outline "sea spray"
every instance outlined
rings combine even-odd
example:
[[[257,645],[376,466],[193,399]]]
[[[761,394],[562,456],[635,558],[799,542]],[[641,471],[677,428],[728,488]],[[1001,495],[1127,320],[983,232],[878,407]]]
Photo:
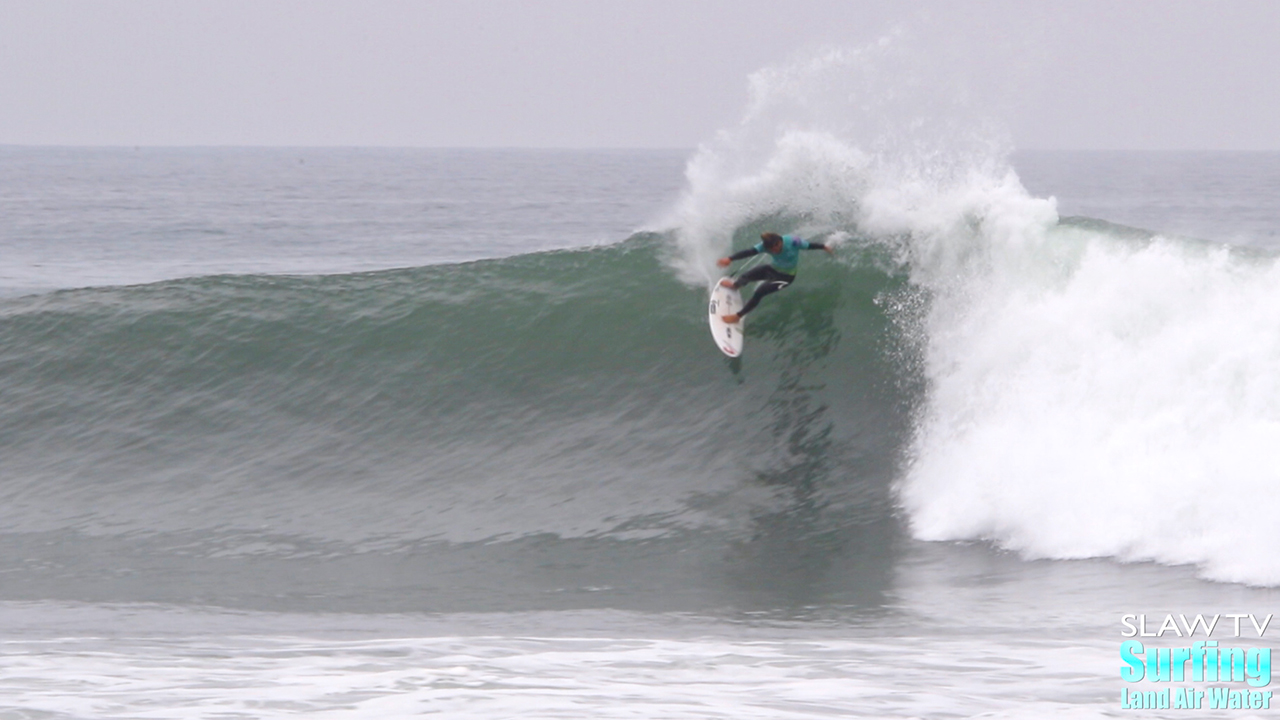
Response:
[[[750,103],[741,121],[701,146],[687,164],[687,190],[667,221],[675,230],[675,249],[671,263],[685,283],[701,286],[715,273],[714,259],[733,247],[753,242],[761,229],[781,229],[828,238],[857,230],[866,220],[864,201],[880,190],[899,192],[916,185],[962,187],[975,170],[998,176],[1008,168],[1004,160],[1011,148],[1006,132],[972,103],[966,84],[952,69],[931,62],[920,46],[926,41],[919,33],[900,28],[861,48],[827,48],[757,72],[750,77]]]
[[[858,250],[843,262],[886,262],[908,274],[917,300],[885,299],[881,304],[911,336],[919,337],[927,397],[915,418],[914,440],[898,474],[898,497],[912,534],[927,540],[987,540],[1031,557],[1068,558],[1096,557],[1196,564],[1208,578],[1259,584],[1280,583],[1280,530],[1271,520],[1280,508],[1272,489],[1280,479],[1280,337],[1280,268],[1270,255],[1113,228],[1102,222],[1060,222],[1054,200],[1027,194],[1010,163],[1004,135],[947,88],[931,82],[917,51],[896,34],[855,51],[828,51],[753,77],[753,103],[742,123],[701,148],[689,165],[689,188],[674,218],[677,229],[671,263],[681,278],[694,285],[711,275],[713,257],[751,242],[763,228],[845,239]]]

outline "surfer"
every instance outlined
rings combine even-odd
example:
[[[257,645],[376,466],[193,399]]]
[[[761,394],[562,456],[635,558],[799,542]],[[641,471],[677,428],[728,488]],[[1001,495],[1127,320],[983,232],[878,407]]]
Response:
[[[728,267],[733,261],[743,259],[765,252],[771,255],[770,264],[761,265],[744,273],[735,280],[725,278],[719,283],[725,287],[738,289],[751,282],[760,282],[751,298],[738,313],[720,316],[725,323],[734,324],[755,308],[763,297],[786,287],[794,281],[799,259],[799,251],[803,249],[821,249],[834,256],[832,248],[821,243],[808,241],[791,235],[782,236],[771,232],[761,234],[761,242],[752,247],[719,259],[716,263],[721,267]]]

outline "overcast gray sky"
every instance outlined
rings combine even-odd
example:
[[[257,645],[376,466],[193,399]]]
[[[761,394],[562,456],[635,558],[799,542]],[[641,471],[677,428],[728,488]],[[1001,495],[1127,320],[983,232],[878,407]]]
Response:
[[[897,26],[923,27],[919,47],[928,60],[960,67],[1023,148],[1280,149],[1280,0],[1008,2],[899,2],[851,0],[489,0],[459,1],[323,0],[0,0],[0,143],[128,145],[365,145],[583,147],[692,147],[738,120],[746,107],[749,74],[826,46],[863,46]]]

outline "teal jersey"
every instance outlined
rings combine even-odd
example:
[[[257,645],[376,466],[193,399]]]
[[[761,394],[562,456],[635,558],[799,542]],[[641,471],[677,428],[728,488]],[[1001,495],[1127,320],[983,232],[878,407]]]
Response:
[[[809,249],[810,243],[804,239],[785,234],[782,238],[782,249],[778,254],[770,256],[772,266],[779,271],[793,276],[797,271],[800,253],[801,249]],[[768,254],[762,241],[753,247],[756,252]]]

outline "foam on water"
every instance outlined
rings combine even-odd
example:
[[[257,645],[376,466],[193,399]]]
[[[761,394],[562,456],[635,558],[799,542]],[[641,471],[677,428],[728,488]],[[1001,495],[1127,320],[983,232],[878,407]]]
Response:
[[[470,635],[444,632],[430,619],[401,618],[393,622],[412,635],[353,638],[241,633],[168,635],[151,630],[105,637],[74,635],[15,638],[0,644],[0,669],[6,678],[0,714],[16,717],[178,718],[219,716],[357,718],[391,718],[435,714],[451,718],[657,718],[669,720],[716,718],[803,719],[838,717],[1104,717],[1109,697],[1088,689],[1110,674],[1101,642],[1072,643],[1059,638],[1007,643],[962,638],[828,628],[816,632],[799,627],[741,627],[681,616],[636,617],[621,613],[556,613],[540,616],[524,614],[480,620],[481,625],[527,627],[550,621],[569,627],[604,623],[610,627],[547,635],[520,631]],[[231,617],[210,613],[177,613],[158,607],[94,608],[93,612],[121,615],[125,625],[195,621],[196,625],[288,623],[290,618]],[[76,615],[80,608],[43,608],[46,619]],[[351,619],[312,616],[310,625],[353,624]]]
[[[1090,232],[1048,232],[1042,242],[1078,246],[1077,259],[1042,277],[993,269],[961,285],[965,303],[946,308],[947,293],[938,295],[930,325],[930,402],[919,431],[914,460],[900,493],[918,537],[930,539],[987,538],[1036,558],[1112,556],[1123,559],[1199,564],[1209,578],[1270,585],[1280,582],[1280,532],[1270,520],[1280,508],[1272,489],[1280,478],[1280,344],[1273,329],[1280,323],[1280,271],[1274,261],[1241,259],[1222,248],[1195,247],[1160,239],[1136,248]]]

